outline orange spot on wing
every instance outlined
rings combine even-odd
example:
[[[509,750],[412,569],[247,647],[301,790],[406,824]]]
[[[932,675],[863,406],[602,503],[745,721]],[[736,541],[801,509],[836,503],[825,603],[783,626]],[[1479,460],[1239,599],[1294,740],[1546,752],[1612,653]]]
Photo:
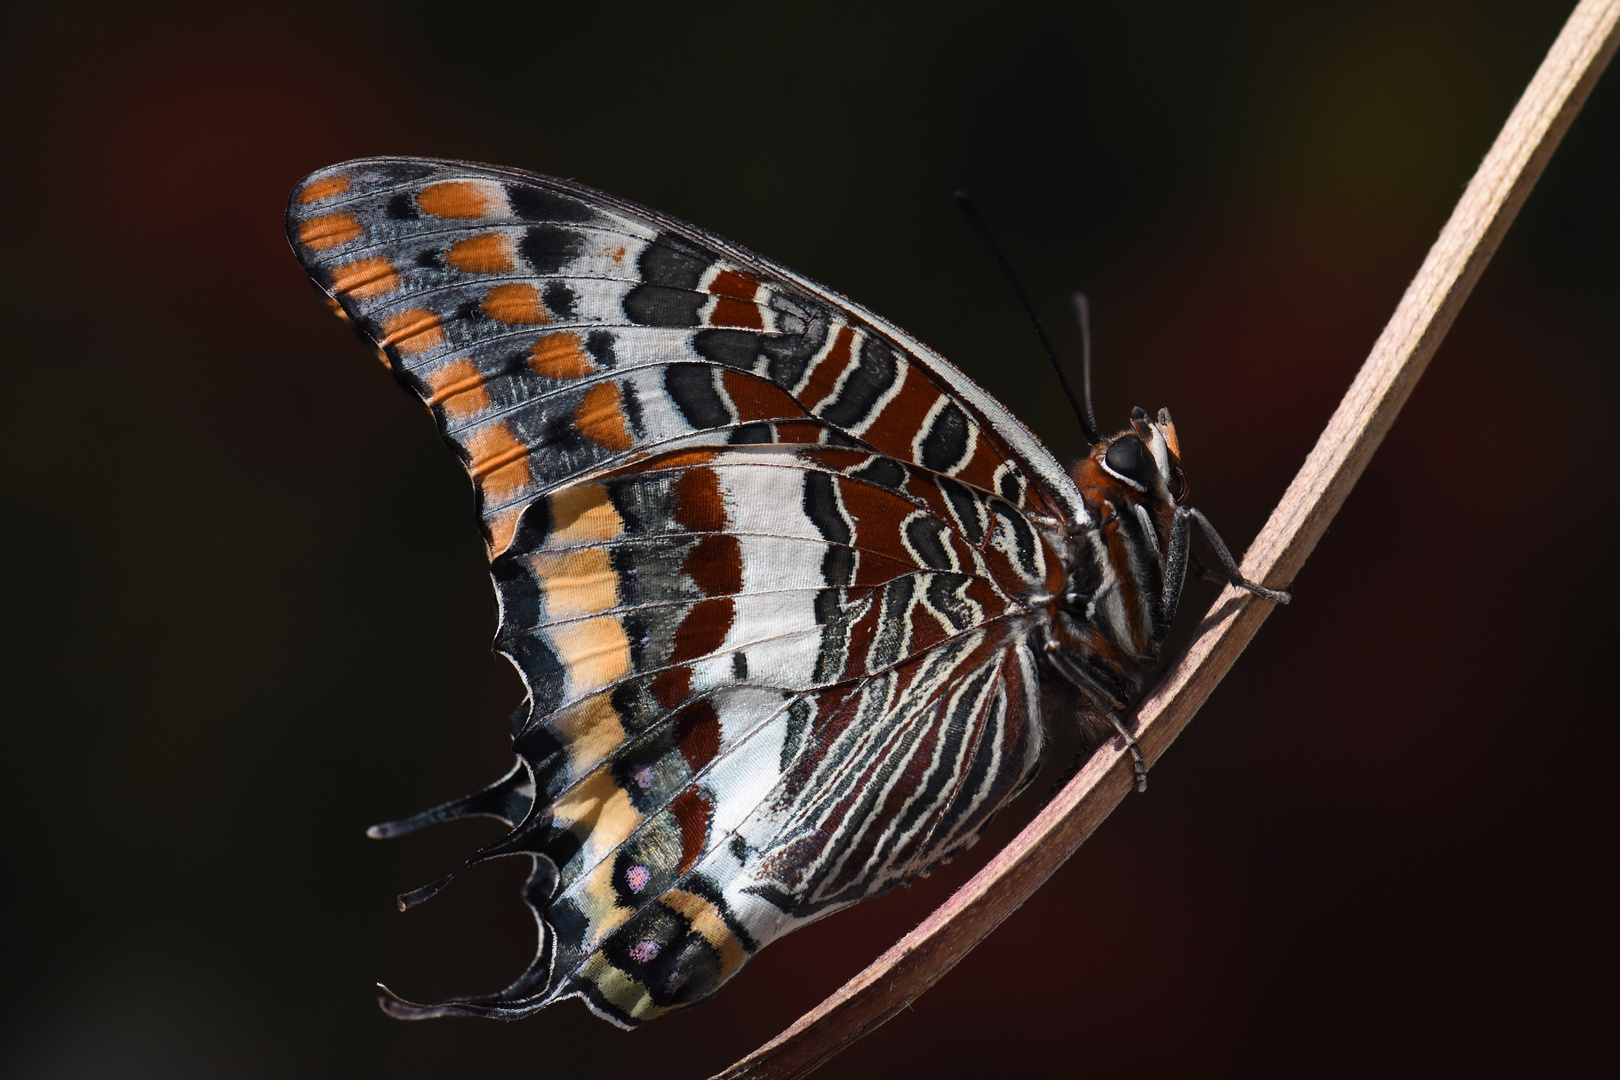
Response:
[[[739,421],[748,422],[803,417],[805,411],[790,395],[771,382],[741,371],[727,368],[721,371],[721,381]]]
[[[719,754],[721,734],[720,720],[715,706],[707,699],[700,699],[675,714],[673,721],[677,745],[692,772],[698,773]]]
[[[452,268],[468,273],[479,274],[509,273],[514,267],[511,244],[508,237],[500,233],[483,233],[456,242],[445,254],[444,263]]]
[[[806,387],[797,397],[804,408],[812,411],[836,388],[839,377],[850,363],[853,355],[854,330],[847,326],[839,328],[828,351],[812,369]]]
[[[428,186],[419,192],[416,199],[418,207],[426,214],[443,219],[471,219],[486,216],[490,200],[483,185],[470,181],[447,181]]]
[[[363,228],[352,213],[341,212],[308,219],[300,225],[299,238],[301,243],[312,250],[324,250],[355,240],[363,234]]]
[[[715,460],[724,451],[706,447],[696,447],[667,452],[650,460],[646,466],[647,469],[682,469],[696,465],[705,465]]]
[[[468,417],[488,407],[489,399],[482,375],[469,360],[459,359],[446,364],[427,377],[432,394],[427,404],[442,406],[447,414],[456,417]]]
[[[357,260],[334,267],[331,272],[333,289],[362,300],[386,294],[398,288],[398,276],[394,266],[385,258],[376,257]]]
[[[775,435],[777,443],[792,444],[813,444],[819,442],[826,429],[820,425],[812,422],[796,422],[775,424]]]
[[[601,765],[625,741],[626,735],[622,720],[612,703],[610,693],[599,693],[554,713],[547,724],[558,735],[566,748],[569,759],[570,774],[582,776]]]
[[[488,554],[492,558],[501,553],[510,545],[522,510],[522,506],[503,511],[486,520]]]
[[[724,530],[727,520],[727,515],[716,472],[709,468],[696,467],[688,469],[675,484],[675,518],[682,527],[692,532],[712,532]]]
[[[559,550],[540,550],[529,557],[530,566],[543,591],[545,616],[549,620],[599,614],[617,605],[619,577],[604,547]]]
[[[482,310],[491,318],[501,323],[528,325],[543,324],[551,321],[551,316],[542,303],[537,289],[531,283],[515,282],[495,286],[486,293],[481,304]]]
[[[753,303],[721,298],[717,301],[709,321],[711,325],[718,327],[732,327],[754,329],[763,329],[763,317],[759,308]]]
[[[621,678],[629,672],[632,660],[627,633],[617,619],[605,616],[574,622],[551,623],[545,630],[567,674],[567,693],[572,696],[602,688]]]
[[[712,807],[707,797],[700,788],[694,786],[687,789],[670,804],[670,810],[681,828],[682,856],[677,873],[684,874],[695,864],[705,848]]]
[[[548,378],[560,380],[576,379],[592,373],[597,369],[583,349],[580,334],[568,332],[554,332],[541,337],[530,349],[530,366],[535,373]]]
[[[693,605],[677,630],[667,662],[672,665],[710,656],[719,650],[731,628],[735,615],[735,605],[732,596],[707,598]]]
[[[620,246],[608,255],[616,265],[622,264],[627,250],[624,246]]]
[[[422,309],[407,309],[385,319],[382,324],[384,346],[391,346],[406,354],[420,353],[444,344],[444,334],[438,315]]]
[[[726,270],[718,273],[713,280],[707,291],[716,296],[738,300],[745,300],[753,304],[758,286],[758,279],[751,274],[742,271]]]
[[[666,708],[672,708],[684,701],[691,695],[692,683],[692,672],[690,667],[683,665],[666,669],[655,676],[649,687],[654,699]]]
[[[347,192],[350,187],[350,179],[345,173],[315,181],[306,185],[299,195],[299,202],[306,205],[333,197]]]
[[[588,866],[609,853],[632,833],[642,820],[626,792],[618,785],[609,769],[599,768],[587,776],[573,789],[553,803],[550,811],[554,820],[567,824],[586,844],[585,859]]]
[[[606,382],[592,387],[585,393],[574,413],[575,424],[580,431],[594,442],[610,450],[621,451],[631,449],[632,440],[623,411],[621,391],[616,383]]]
[[[682,570],[705,595],[712,596],[729,595],[741,592],[743,559],[738,538],[724,533],[710,533],[691,549],[683,563]]]
[[[550,547],[597,544],[618,536],[624,530],[624,522],[612,504],[605,488],[598,484],[589,484],[557,490],[549,499],[552,525],[546,544]]]
[[[515,437],[505,422],[490,425],[473,435],[467,442],[474,478],[479,483],[487,502],[499,503],[515,495],[528,486],[532,478],[528,461],[529,448]]]
[[[754,300],[758,285],[757,279],[750,274],[730,270],[719,273],[707,290],[718,297],[710,321],[711,325],[763,329],[763,316]]]

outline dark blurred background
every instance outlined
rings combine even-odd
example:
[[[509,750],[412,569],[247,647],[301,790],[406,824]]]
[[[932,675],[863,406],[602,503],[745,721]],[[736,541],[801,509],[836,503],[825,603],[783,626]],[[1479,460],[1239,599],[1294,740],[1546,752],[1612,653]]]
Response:
[[[2,48],[11,411],[4,427],[9,689],[0,766],[5,893],[1,1073],[13,1077],[706,1076],[772,1036],[909,929],[1025,822],[1039,799],[1026,795],[975,852],[934,878],[794,935],[761,954],[715,1001],[626,1035],[570,1002],[525,1022],[393,1022],[375,1008],[373,980],[420,1000],[497,988],[523,967],[533,946],[516,864],[486,866],[404,917],[393,895],[436,877],[499,827],[469,822],[382,845],[362,829],[467,791],[504,771],[517,678],[488,648],[495,617],[467,482],[422,411],[312,295],[281,234],[285,194],[306,171],[356,155],[399,153],[471,158],[571,177],[690,219],[824,281],[913,331],[983,383],[1066,457],[1081,446],[1018,305],[950,202],[953,187],[973,191],[1068,351],[1067,292],[1084,287],[1095,304],[1098,416],[1112,429],[1133,405],[1174,408],[1197,503],[1241,550],[1285,488],[1570,9],[1570,2],[801,4],[392,4],[340,1],[233,12],[88,2],[14,13]],[[1610,73],[1576,123],[1388,440],[1279,611],[1153,777],[1046,887],[935,989],[827,1069],[829,1076],[1531,1074],[1592,1065],[1615,1013],[1611,713],[1600,680],[1613,664],[1615,483],[1610,457],[1620,341],[1620,76]],[[1205,588],[1183,604],[1185,628],[1211,599]]]

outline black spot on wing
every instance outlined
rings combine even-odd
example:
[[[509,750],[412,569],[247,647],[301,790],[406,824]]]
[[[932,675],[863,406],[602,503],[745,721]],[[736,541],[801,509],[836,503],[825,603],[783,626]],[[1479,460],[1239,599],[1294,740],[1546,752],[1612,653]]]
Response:
[[[549,534],[552,524],[549,498],[537,498],[522,510],[517,522],[512,539],[508,551],[532,551],[543,545]]]
[[[700,325],[699,311],[709,298],[704,294],[693,292],[686,289],[644,284],[632,288],[623,298],[623,308],[626,315],[632,322],[642,325],[665,327],[694,327]]]
[[[821,440],[822,445],[833,447],[855,449],[867,449],[858,440],[847,435],[835,428],[827,428],[823,433]]]
[[[510,548],[491,562],[490,570],[494,585],[501,597],[503,632],[508,628],[515,633],[522,633],[540,625],[542,609],[539,587],[530,568],[522,557],[528,553],[526,548],[520,553]]]
[[[517,246],[519,252],[535,274],[554,274],[579,254],[583,247],[584,237],[575,231],[548,224],[533,225],[526,230]]]
[[[637,389],[631,382],[620,382],[621,408],[631,431],[638,439],[646,437],[647,431],[644,423],[643,410]]]
[[[982,544],[986,534],[983,510],[979,501],[965,485],[947,476],[936,476],[936,483],[943,493],[964,536],[975,546]]]
[[[898,376],[898,362],[893,350],[877,339],[868,337],[863,343],[857,368],[846,377],[835,398],[816,409],[817,415],[840,428],[852,428],[867,419],[878,402],[894,384]]]
[[[873,457],[870,462],[847,473],[853,478],[864,480],[891,490],[899,490],[907,481],[907,473],[905,467],[895,459],[884,456]]]
[[[580,223],[594,220],[597,215],[594,209],[577,199],[549,190],[520,183],[512,182],[505,185],[508,202],[513,214],[525,220],[540,222],[571,222]]]
[[[953,401],[948,401],[936,412],[921,442],[919,459],[923,466],[937,472],[945,472],[961,463],[968,450],[969,423],[965,412]]]
[[[638,260],[638,268],[641,279],[645,284],[687,290],[696,290],[703,275],[716,260],[712,253],[674,234],[661,233],[642,252]]]
[[[615,340],[612,332],[604,330],[593,330],[587,336],[585,344],[588,351],[597,365],[606,368],[616,367],[618,361],[614,348]]]
[[[419,211],[414,200],[414,193],[408,191],[398,193],[391,197],[385,205],[385,215],[391,220],[413,220],[419,217]]]
[[[806,472],[803,509],[806,516],[830,544],[849,545],[854,534],[840,507],[833,477],[823,472]]]
[[[762,335],[754,331],[730,329],[705,329],[693,337],[693,350],[713,362],[739,368],[751,369],[759,354]]]
[[[508,422],[531,449],[531,454],[543,455],[542,460],[536,463],[551,476],[565,476],[581,470],[593,462],[598,452],[597,444],[586,439],[575,425],[569,410],[552,413],[540,412],[536,415],[517,414]]]
[[[535,703],[536,710],[550,712],[562,704],[566,674],[564,667],[545,639],[533,631],[517,633],[509,632],[504,625],[496,641],[497,648],[510,655],[522,671]]]
[[[810,472],[805,474],[803,508],[806,516],[828,542],[829,546],[823,556],[821,569],[824,582],[833,587],[819,593],[816,602],[816,616],[818,623],[825,624],[837,616],[839,598],[839,588],[853,580],[855,567],[854,553],[849,546],[853,531],[839,504],[834,477],[824,473]]]
[[[849,584],[853,579],[855,567],[855,555],[852,549],[835,545],[829,546],[823,557],[822,566],[823,580],[831,587],[818,596],[818,623],[826,623],[837,610],[837,588]],[[822,596],[829,597],[833,605],[832,612],[823,617],[820,606]]]
[[[940,521],[924,514],[914,514],[903,525],[907,545],[923,566],[937,570],[955,570],[947,542],[944,537],[945,527]]]
[[[975,623],[975,613],[972,606],[963,599],[962,592],[971,581],[966,575],[947,573],[930,575],[925,594],[931,607],[943,617],[955,631],[965,630]]]
[[[569,286],[561,282],[553,281],[544,288],[542,298],[545,309],[556,319],[561,320],[572,319],[576,313],[576,295]]]
[[[554,774],[559,763],[553,760],[566,749],[561,740],[541,723],[535,721],[545,719],[546,713],[536,714],[531,701],[515,710],[509,721],[514,742],[514,751],[539,767],[543,762],[552,767],[544,769],[536,768],[536,787],[542,789],[548,774]]]
[[[990,508],[998,519],[998,523],[1012,534],[1018,565],[1028,577],[1035,578],[1039,577],[1035,536],[1024,517],[1008,503],[994,499]]]
[[[665,368],[664,382],[666,390],[688,424],[697,429],[705,429],[729,425],[732,421],[732,414],[716,385],[713,368],[706,364],[690,363],[676,363]]]
[[[1016,506],[1022,504],[1023,489],[1021,481],[1012,468],[1004,468],[997,483],[998,491],[1006,501]]]

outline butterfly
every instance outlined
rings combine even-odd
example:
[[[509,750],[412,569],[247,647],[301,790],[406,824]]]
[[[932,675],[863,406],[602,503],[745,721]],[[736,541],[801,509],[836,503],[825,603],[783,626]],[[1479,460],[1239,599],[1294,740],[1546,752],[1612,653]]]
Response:
[[[690,224],[573,182],[483,165],[414,158],[367,158],[322,169],[300,182],[288,202],[288,239],[315,284],[424,403],[472,478],[500,613],[495,648],[515,665],[527,691],[510,722],[516,764],[486,789],[370,832],[381,838],[470,814],[500,818],[511,830],[465,864],[515,854],[533,865],[522,892],[540,927],[536,955],[504,991],[425,1006],[385,997],[384,1009],[404,1019],[458,1013],[515,1019],[572,996],[624,1028],[708,998],[766,943],[804,924],[915,879],[973,844],[995,813],[1031,781],[1042,755],[1042,688],[1073,703],[1088,747],[1119,735],[1146,771],[1125,720],[1174,616],[1196,529],[1215,553],[1227,580],[1274,602],[1288,597],[1244,580],[1211,524],[1189,506],[1173,420],[1140,410],[1068,471],[1001,405],[940,356],[878,316],[800,275]],[[402,909],[428,899],[449,877],[401,897]]]

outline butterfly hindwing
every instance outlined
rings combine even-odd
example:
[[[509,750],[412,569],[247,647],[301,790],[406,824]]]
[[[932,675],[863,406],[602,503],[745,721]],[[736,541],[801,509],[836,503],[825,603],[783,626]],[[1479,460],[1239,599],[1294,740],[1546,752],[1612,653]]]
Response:
[[[572,994],[627,1026],[708,996],[764,943],[804,922],[913,878],[966,845],[1031,772],[1040,746],[1037,667],[1027,639],[1027,596],[1062,587],[1061,560],[1031,521],[1083,515],[1055,461],[998,405],[922,346],[819,286],[694,228],[573,184],[487,167],[412,159],[368,159],[317,172],[293,193],[287,229],[306,268],[429,408],[475,480],[502,614],[496,645],[518,667],[530,697],[512,723],[520,767],[492,789],[401,824],[401,828],[467,813],[493,813],[514,829],[479,857],[523,852],[536,861],[525,895],[542,923],[532,966],[501,994],[433,1007],[395,1006],[403,1016],[460,1010],[515,1017]]]

